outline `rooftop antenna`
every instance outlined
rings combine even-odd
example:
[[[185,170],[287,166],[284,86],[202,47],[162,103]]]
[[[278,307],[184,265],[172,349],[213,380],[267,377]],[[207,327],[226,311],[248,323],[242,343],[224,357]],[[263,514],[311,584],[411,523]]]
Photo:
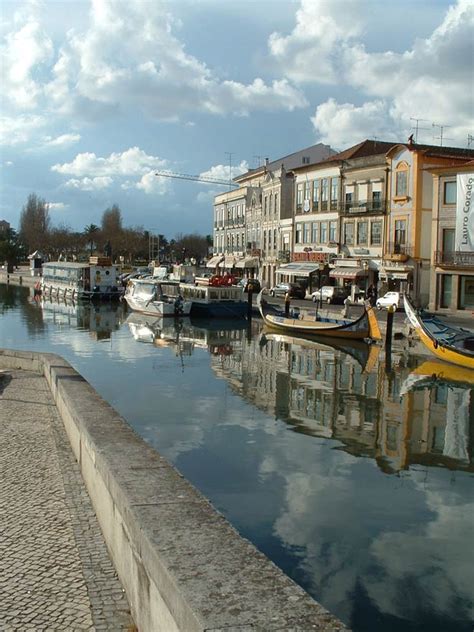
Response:
[[[438,139],[440,140],[440,145],[442,148],[443,144],[443,139],[446,140],[453,140],[450,138],[445,138],[444,135],[444,129],[452,126],[447,125],[443,125],[432,123],[432,128],[438,127],[440,130],[440,135],[438,136],[433,136],[433,140]]]
[[[232,184],[232,157],[235,152],[225,152],[225,154],[229,156],[229,190],[231,190]]]
[[[419,124],[421,122],[429,122],[426,119],[410,117],[410,121],[414,121],[416,125],[411,125],[414,130],[414,142],[417,143],[418,141],[418,131],[420,130],[424,130],[428,131],[430,129],[426,127],[420,127]]]
[[[253,158],[255,159],[256,163],[256,168],[259,168],[262,164],[263,160],[263,156],[259,155],[254,155]]]
[[[467,137],[467,147],[469,150],[471,146],[474,141],[474,136],[470,134],[468,134]]]

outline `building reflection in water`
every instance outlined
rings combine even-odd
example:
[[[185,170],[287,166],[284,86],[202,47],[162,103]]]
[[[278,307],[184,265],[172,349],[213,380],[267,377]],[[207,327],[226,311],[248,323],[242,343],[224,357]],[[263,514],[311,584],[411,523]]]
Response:
[[[410,373],[409,363],[402,352],[393,354],[396,366],[390,373],[386,373],[383,359],[376,356],[379,348],[361,343],[340,347],[297,338],[265,333],[258,339],[253,339],[244,350],[241,344],[231,354],[212,363],[215,373],[229,381],[248,401],[292,426],[296,432],[339,440],[341,449],[353,455],[373,458],[384,473],[396,473],[414,464],[472,470],[472,440],[474,413],[473,391],[470,384],[440,379],[404,389],[404,384]]]

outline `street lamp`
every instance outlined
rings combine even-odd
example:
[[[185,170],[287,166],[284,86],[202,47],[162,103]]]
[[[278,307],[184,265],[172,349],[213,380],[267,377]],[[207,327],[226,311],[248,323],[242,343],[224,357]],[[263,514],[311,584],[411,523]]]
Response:
[[[321,261],[318,266],[318,275],[319,295],[319,309],[323,308],[322,307],[322,294],[321,275],[325,268],[325,264]]]

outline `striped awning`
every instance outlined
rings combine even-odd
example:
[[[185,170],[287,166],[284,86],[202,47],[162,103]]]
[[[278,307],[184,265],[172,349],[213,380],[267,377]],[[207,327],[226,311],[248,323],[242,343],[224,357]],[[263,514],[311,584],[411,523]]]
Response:
[[[362,268],[352,267],[337,267],[329,271],[329,276],[332,278],[339,278],[354,279],[358,277],[363,277],[368,275],[368,270]]]
[[[219,263],[219,268],[231,269],[234,267],[237,262],[237,258],[233,255],[226,255],[223,260]]]
[[[256,257],[245,257],[247,258],[240,259],[235,265],[236,268],[253,268],[258,267],[259,261],[260,260]]]

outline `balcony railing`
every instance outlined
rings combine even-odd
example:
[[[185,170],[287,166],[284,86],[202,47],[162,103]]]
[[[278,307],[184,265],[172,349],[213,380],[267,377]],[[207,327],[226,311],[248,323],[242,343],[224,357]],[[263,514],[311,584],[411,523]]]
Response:
[[[450,251],[435,251],[435,265],[470,268],[474,268],[474,252]]]
[[[384,257],[391,260],[404,262],[405,261],[414,254],[414,250],[413,246],[394,242],[387,242],[385,249],[385,253]]]
[[[346,202],[344,205],[344,210],[345,214],[351,215],[360,214],[384,214],[386,210],[386,199],[381,199],[379,200],[361,200]]]

